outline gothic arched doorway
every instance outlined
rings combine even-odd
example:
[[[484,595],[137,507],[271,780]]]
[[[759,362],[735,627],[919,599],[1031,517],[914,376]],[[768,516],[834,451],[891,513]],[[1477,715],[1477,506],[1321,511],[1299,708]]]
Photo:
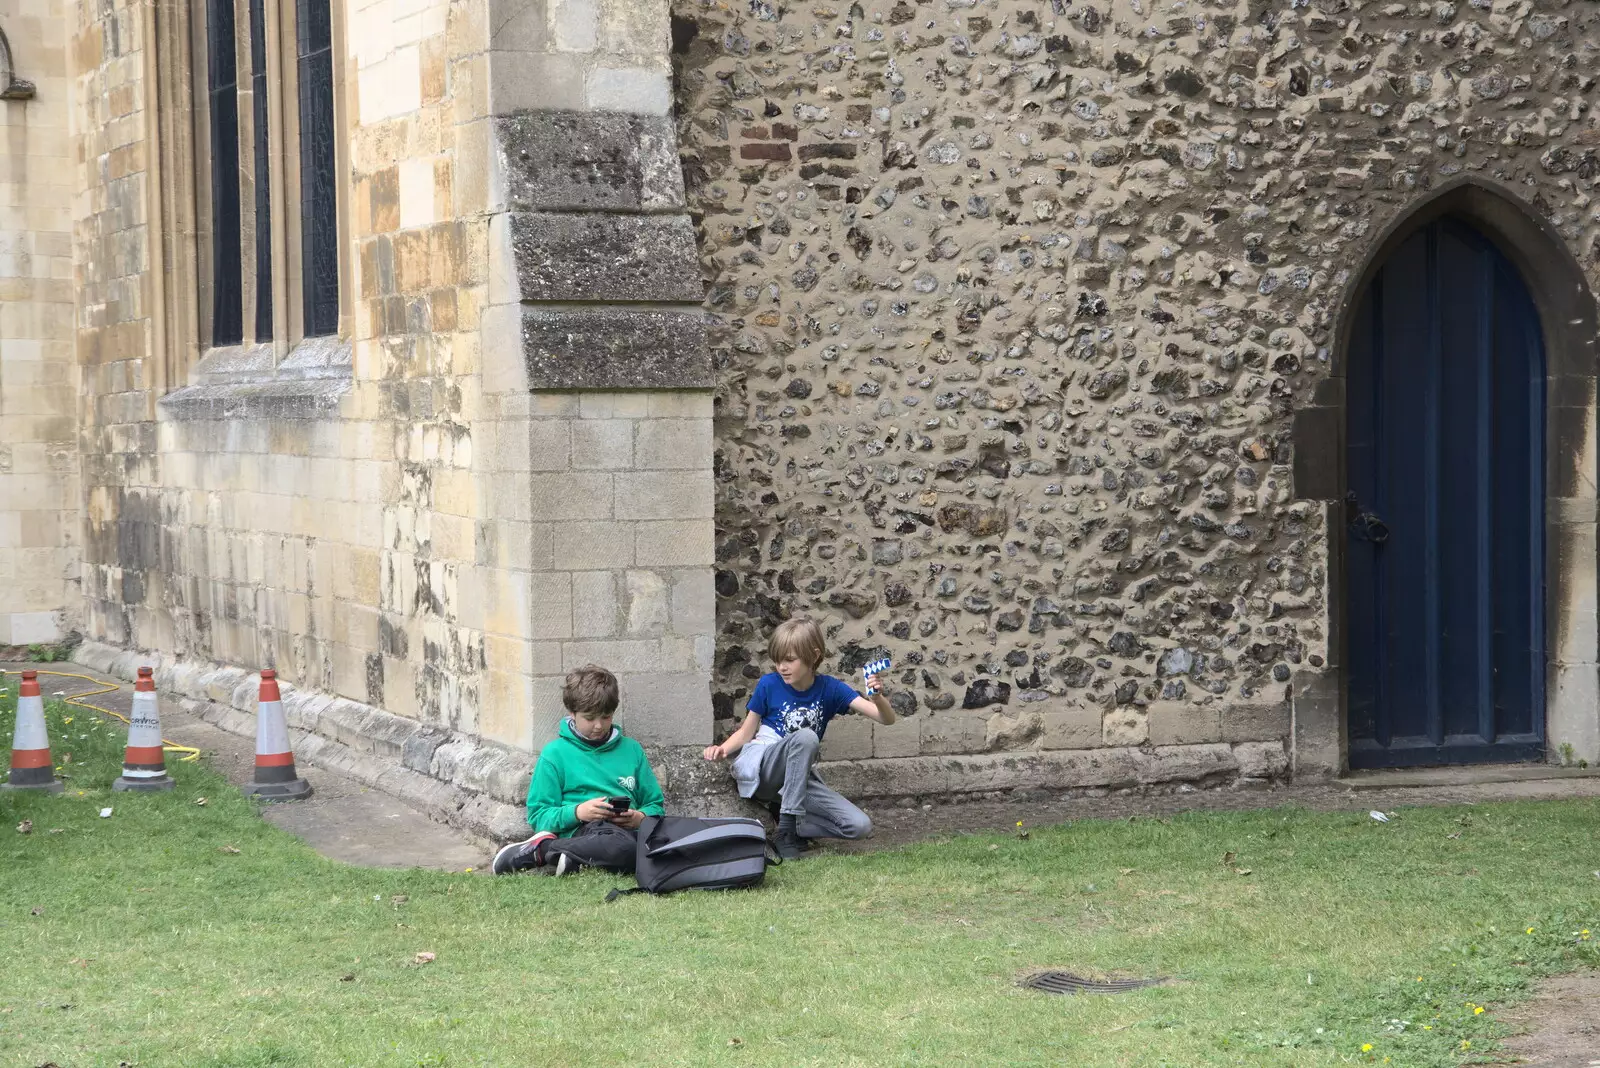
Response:
[[[1345,604],[1349,766],[1359,768],[1543,759],[1545,751],[1546,617],[1546,361],[1538,311],[1521,274],[1488,237],[1462,219],[1446,216],[1421,225],[1390,251],[1357,300],[1350,326],[1346,362]]]

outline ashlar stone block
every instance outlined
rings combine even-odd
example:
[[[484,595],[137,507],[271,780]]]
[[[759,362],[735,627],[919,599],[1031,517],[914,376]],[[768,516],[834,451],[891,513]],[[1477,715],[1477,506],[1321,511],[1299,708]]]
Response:
[[[603,520],[561,523],[554,526],[554,566],[559,569],[576,571],[603,568],[627,568],[634,565],[636,556],[635,545],[636,535],[635,524],[623,521]]]
[[[573,636],[581,638],[606,638],[615,636],[618,632],[620,600],[618,594],[618,575],[611,571],[586,571],[573,574]]]
[[[588,71],[584,84],[585,105],[594,110],[656,115],[668,114],[671,104],[671,88],[666,70],[647,67],[601,67]]]
[[[709,470],[712,462],[713,444],[712,439],[713,429],[710,419],[651,419],[637,424],[634,453],[636,466],[645,469],[672,469]]]
[[[630,468],[633,463],[634,422],[630,420],[578,420],[571,424],[572,447],[571,462],[574,469],[620,470]]]
[[[709,519],[701,520],[646,522],[636,523],[636,564],[642,567],[709,567],[713,559],[713,524]]]
[[[599,13],[597,0],[551,0],[550,14],[552,35],[556,49],[560,51],[587,52],[593,51],[597,44]]]
[[[625,575],[626,632],[634,636],[654,636],[663,634],[671,628],[671,589],[666,579],[654,571],[632,570]]]

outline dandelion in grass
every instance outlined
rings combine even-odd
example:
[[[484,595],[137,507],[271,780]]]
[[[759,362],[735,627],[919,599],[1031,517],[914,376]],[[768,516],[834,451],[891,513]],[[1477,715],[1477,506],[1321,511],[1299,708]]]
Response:
[[[1482,1006],[1475,1006],[1473,1010],[1474,1015],[1481,1015],[1486,1009]]]
[[[1471,1048],[1471,1039],[1462,1039],[1460,1045],[1460,1049],[1466,1050]]]
[[[1366,1053],[1371,1052],[1374,1047],[1372,1043],[1364,1043],[1361,1047],[1361,1052]]]
[[[1528,927],[1525,933],[1531,935],[1535,933],[1535,927]]]

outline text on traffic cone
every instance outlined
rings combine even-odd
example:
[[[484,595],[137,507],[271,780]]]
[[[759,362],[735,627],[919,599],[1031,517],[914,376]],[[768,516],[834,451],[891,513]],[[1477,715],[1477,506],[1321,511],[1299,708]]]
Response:
[[[151,667],[140,667],[135,685],[123,771],[113,785],[113,790],[122,791],[131,790],[143,792],[171,789],[175,782],[167,775],[161,735],[158,701]]]

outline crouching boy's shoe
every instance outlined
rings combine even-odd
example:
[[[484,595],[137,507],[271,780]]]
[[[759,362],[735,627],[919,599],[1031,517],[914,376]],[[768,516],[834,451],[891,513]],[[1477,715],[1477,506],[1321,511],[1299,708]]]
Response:
[[[557,837],[554,833],[546,831],[537,833],[527,840],[510,843],[498,851],[492,862],[492,872],[497,875],[514,873],[538,867],[544,863],[543,847],[547,842],[554,841]]]
[[[773,844],[775,851],[781,860],[793,860],[802,857],[807,846],[807,842],[794,830],[780,826],[776,833]]]

